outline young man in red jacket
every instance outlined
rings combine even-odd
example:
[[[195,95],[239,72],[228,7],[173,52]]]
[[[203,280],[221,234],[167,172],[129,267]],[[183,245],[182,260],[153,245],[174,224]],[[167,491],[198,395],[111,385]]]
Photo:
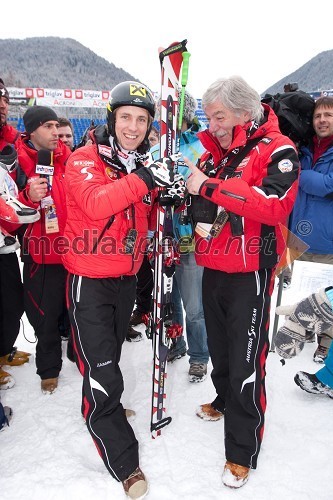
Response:
[[[250,468],[256,468],[264,427],[264,414],[266,405],[265,386],[265,364],[268,351],[269,310],[274,278],[274,269],[284,250],[285,244],[280,225],[285,224],[295,201],[299,166],[295,145],[279,131],[277,118],[271,108],[261,104],[260,97],[240,76],[218,80],[209,87],[202,99],[203,108],[209,121],[209,129],[198,135],[206,150],[199,162],[199,169],[185,159],[193,174],[187,180],[188,191],[192,194],[193,216],[196,221],[196,261],[204,267],[203,282],[203,302],[209,349],[213,366],[212,378],[217,394],[215,401],[200,406],[197,415],[206,420],[218,420],[224,416],[225,446],[226,462],[222,479],[226,486],[238,488],[247,481]]]
[[[130,498],[142,498],[147,494],[148,486],[144,475],[139,467],[138,444],[132,428],[126,418],[124,409],[120,401],[123,390],[123,380],[119,365],[120,357],[136,295],[136,275],[142,262],[147,242],[148,220],[154,196],[151,192],[156,186],[173,186],[174,180],[172,159],[166,159],[143,166],[149,157],[149,145],[148,138],[155,112],[155,102],[152,94],[146,86],[138,82],[124,82],[117,85],[112,91],[107,113],[107,126],[97,126],[94,132],[94,143],[78,149],[71,155],[66,170],[67,221],[64,235],[69,242],[69,248],[62,258],[69,273],[68,292],[69,312],[72,328],[76,361],[83,377],[83,390],[82,411],[89,431],[110,474],[123,484],[125,492]]]
[[[66,216],[66,207],[64,185],[65,163],[71,152],[63,142],[58,139],[58,117],[51,108],[40,106],[33,106],[26,111],[23,117],[26,132],[17,145],[19,163],[27,178],[25,193],[26,199],[42,212],[40,220],[28,225],[23,237],[21,256],[24,265],[23,274],[25,310],[29,321],[33,327],[37,338],[36,355],[37,374],[41,377],[41,388],[43,393],[49,394],[57,390],[58,378],[62,365],[61,339],[58,329],[58,319],[62,312],[67,274],[61,259],[61,252],[58,247],[64,228]],[[41,150],[44,154],[41,161]]]

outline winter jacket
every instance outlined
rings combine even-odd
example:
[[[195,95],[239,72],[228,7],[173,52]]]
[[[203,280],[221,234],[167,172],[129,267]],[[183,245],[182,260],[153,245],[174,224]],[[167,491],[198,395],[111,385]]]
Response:
[[[279,224],[286,225],[288,216],[292,209],[296,197],[299,162],[295,146],[290,139],[280,133],[276,116],[272,109],[265,105],[265,117],[258,129],[251,135],[251,139],[260,138],[259,142],[250,151],[236,168],[234,176],[223,180],[218,178],[223,174],[224,166],[213,177],[205,181],[200,188],[200,195],[228,211],[241,217],[242,235],[233,236],[231,230],[230,217],[218,236],[206,239],[198,234],[198,224],[196,228],[196,259],[198,264],[210,268],[230,273],[243,272],[251,272],[264,268],[274,268],[285,248],[285,242]],[[207,152],[201,157],[199,169],[206,170],[211,163],[216,168],[221,162],[222,158],[229,158],[247,143],[249,123],[243,127],[235,126],[233,140],[225,156],[219,143],[208,130],[198,135]]]
[[[290,230],[309,246],[307,252],[318,254],[333,254],[333,145],[319,158],[313,166],[313,152],[307,147],[301,148],[300,152],[301,170],[299,184],[299,188],[296,200],[292,213],[290,221]]]
[[[41,208],[41,204],[33,204],[41,209],[41,218],[36,222],[29,224],[24,234],[23,243],[21,250],[21,257],[23,261],[30,260],[29,257],[35,262],[39,264],[62,264],[61,254],[63,250],[63,236],[66,218],[66,203],[64,186],[65,166],[66,161],[71,153],[68,147],[60,141],[53,155],[54,174],[52,177],[52,184],[46,196],[51,195],[54,202],[58,219],[59,232],[47,234],[45,224],[45,211]],[[39,175],[35,173],[36,168],[38,151],[30,147],[28,143],[28,137],[23,137],[23,140],[17,143],[18,158],[20,166],[28,180]],[[28,203],[28,198],[24,203]]]
[[[67,221],[65,231],[65,239],[70,244],[63,256],[63,263],[67,270],[74,274],[95,278],[117,277],[136,274],[140,267],[147,244],[148,216],[152,208],[153,196],[148,191],[146,183],[134,173],[128,173],[110,146],[109,139],[103,127],[104,133],[95,137],[96,143],[78,149],[70,156],[66,169]],[[137,169],[143,165],[138,162]]]

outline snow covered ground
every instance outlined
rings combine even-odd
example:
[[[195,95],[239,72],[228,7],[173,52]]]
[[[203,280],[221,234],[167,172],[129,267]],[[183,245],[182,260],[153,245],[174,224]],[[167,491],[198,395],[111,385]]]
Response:
[[[332,466],[333,462],[333,433],[332,429],[333,401],[327,397],[310,395],[300,390],[292,380],[298,369],[314,373],[320,367],[311,360],[316,344],[307,344],[299,357],[282,364],[276,352],[268,355],[266,383],[268,403],[264,438],[257,470],[252,471],[248,483],[239,490],[230,490],[221,484],[221,475],[225,461],[223,439],[223,422],[204,422],[195,415],[195,409],[199,404],[211,401],[216,396],[209,376],[202,384],[190,384],[187,379],[188,361],[184,358],[169,366],[167,409],[173,420],[157,440],[152,440],[149,432],[151,389],[152,358],[150,342],[145,338],[141,343],[124,343],[121,365],[125,383],[123,405],[136,411],[132,424],[140,445],[141,465],[150,482],[149,500],[250,500],[333,500]],[[86,429],[80,413],[81,377],[75,365],[66,359],[64,342],[64,362],[59,381],[59,388],[53,395],[45,396],[40,392],[40,379],[35,373],[34,357],[27,365],[7,369],[15,376],[16,384],[11,390],[1,391],[2,402],[15,410],[11,426],[0,433],[0,500],[116,500],[124,498],[122,486],[113,479],[106,470]],[[330,266],[311,265],[311,273],[306,274],[306,266],[296,263],[292,287],[283,293],[282,303],[292,303],[304,297],[319,285],[326,286],[333,283],[333,276]],[[22,330],[16,344],[20,348],[34,353],[36,345],[27,343]],[[33,340],[33,331],[24,317],[24,334],[27,339]]]

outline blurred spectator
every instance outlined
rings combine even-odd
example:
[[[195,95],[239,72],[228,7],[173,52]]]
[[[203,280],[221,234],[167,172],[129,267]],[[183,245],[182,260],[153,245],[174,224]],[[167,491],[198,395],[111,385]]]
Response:
[[[131,316],[126,337],[127,342],[136,342],[142,340],[142,333],[134,328],[132,328],[147,322],[146,318],[151,311],[152,303],[152,294],[154,283],[153,279],[154,275],[152,268],[147,255],[145,254],[141,265],[137,275],[135,308]]]
[[[201,382],[207,377],[207,367],[209,356],[206,330],[202,300],[202,283],[203,267],[198,266],[195,260],[194,249],[190,243],[185,245],[180,244],[180,264],[176,268],[173,282],[172,299],[174,306],[174,324],[184,325],[183,313],[183,306],[186,314],[186,335],[188,351],[184,335],[174,340],[168,355],[168,361],[172,362],[188,354],[190,366],[188,376],[190,382]],[[197,107],[197,100],[185,89],[181,134],[180,139],[180,152],[195,164],[205,150],[196,134],[205,130],[204,124],[199,122],[195,114]],[[193,238],[193,228],[190,218],[187,213],[175,210],[173,220],[174,236],[179,243],[183,241],[190,242]],[[190,173],[188,168],[183,162],[178,161],[178,172],[183,175],[186,180]],[[150,149],[154,159],[158,159],[160,155],[160,147],[157,145]]]
[[[290,220],[290,230],[309,246],[308,250],[300,256],[298,260],[333,265],[333,227],[332,223],[333,213],[333,97],[321,97],[315,103],[313,118],[313,125],[315,132],[313,139],[309,145],[301,147],[299,153],[301,165],[298,194]],[[318,337],[318,346],[314,354],[314,361],[322,363],[327,355],[333,336],[333,327],[324,334]]]
[[[152,147],[159,143],[159,133],[158,129],[154,126],[152,126],[150,133],[148,137],[148,142],[149,140],[150,147]]]
[[[72,124],[68,119],[64,117],[60,117],[59,120],[58,136],[71,150],[72,152],[74,149],[74,132]]]
[[[0,255],[0,365],[16,366],[29,361],[30,354],[22,351],[18,351],[14,345],[20,331],[20,320],[24,310],[23,305],[23,289],[20,270],[16,250],[19,246],[16,238],[4,232],[4,229],[13,233],[18,229],[19,225],[8,225],[8,221],[17,222],[19,218],[22,222],[29,222],[29,217],[24,217],[23,213],[32,213],[37,214],[36,210],[29,209],[24,211],[25,205],[21,204],[15,208],[10,199],[12,193],[16,199],[17,188],[14,180],[16,176],[16,151],[8,145],[14,144],[19,138],[19,133],[14,128],[7,124],[7,120],[9,108],[9,94],[4,82],[0,78],[0,160],[1,164],[0,181],[0,191],[2,202],[0,211],[4,210],[6,221],[1,220],[3,246]],[[0,367],[0,388],[8,388],[15,384],[12,376]],[[13,217],[10,217],[10,210]]]
[[[277,314],[286,316],[286,320],[282,327],[278,330],[275,342],[275,349],[280,356],[285,359],[289,359],[300,353],[303,349],[305,342],[311,342],[314,335],[319,333],[324,332],[333,327],[333,287],[329,286],[321,289],[298,302],[297,304],[280,306],[276,309]],[[294,378],[295,383],[306,392],[314,394],[322,394],[333,398],[333,344],[332,342],[327,356],[324,361],[325,367],[313,374],[301,371],[297,372]]]

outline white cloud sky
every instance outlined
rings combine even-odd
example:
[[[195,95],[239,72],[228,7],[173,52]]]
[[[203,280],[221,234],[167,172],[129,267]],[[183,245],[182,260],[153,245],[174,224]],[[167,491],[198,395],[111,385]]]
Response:
[[[155,91],[159,90],[160,78],[158,46],[167,46],[176,41],[188,40],[187,49],[191,52],[188,89],[199,99],[209,85],[218,78],[235,74],[241,75],[260,93],[280,79],[296,70],[320,52],[333,49],[332,26],[332,1],[324,0],[309,7],[297,0],[290,2],[256,0],[252,2],[241,0],[236,1],[208,0],[199,3],[186,1],[177,2],[153,0],[138,0],[86,2],[75,0],[62,0],[49,4],[42,0],[16,0],[15,9],[7,11],[6,19],[2,19],[0,38],[23,38],[37,36],[56,36],[73,38],[104,58],[127,71],[148,85]],[[99,90],[98,77],[95,88]]]

